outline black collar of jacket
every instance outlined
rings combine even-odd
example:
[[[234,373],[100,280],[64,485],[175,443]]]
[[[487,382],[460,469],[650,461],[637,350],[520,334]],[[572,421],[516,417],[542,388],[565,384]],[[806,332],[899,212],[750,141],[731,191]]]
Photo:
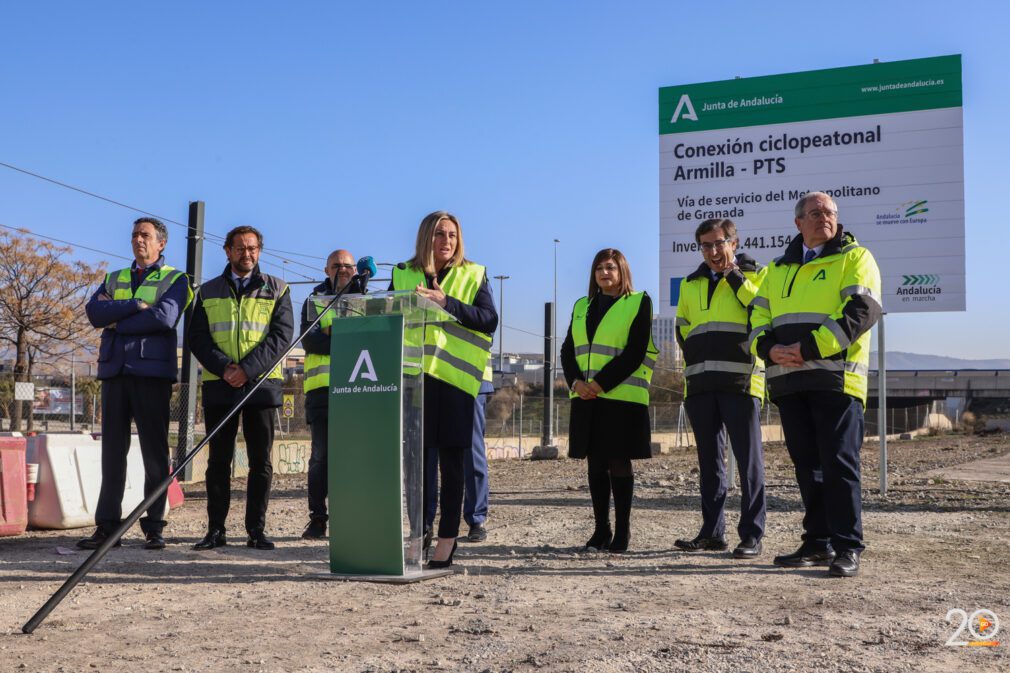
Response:
[[[839,223],[836,235],[824,244],[824,248],[818,256],[820,258],[841,253],[844,247],[858,243],[851,233],[844,231],[843,225]],[[795,238],[791,241],[784,254],[775,260],[777,264],[801,264],[804,256],[802,235],[798,233]]]
[[[735,254],[737,266],[741,272],[753,272],[760,269],[760,264],[746,253],[741,252]],[[700,278],[711,279],[711,268],[703,261],[696,270],[685,278],[689,282]]]

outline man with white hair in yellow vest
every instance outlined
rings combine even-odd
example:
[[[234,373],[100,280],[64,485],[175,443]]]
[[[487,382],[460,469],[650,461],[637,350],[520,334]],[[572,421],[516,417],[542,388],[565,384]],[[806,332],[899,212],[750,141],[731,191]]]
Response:
[[[248,547],[270,551],[275,545],[265,535],[265,520],[272,477],[271,453],[275,426],[275,410],[282,402],[282,366],[275,363],[290,344],[293,334],[293,316],[289,288],[282,279],[259,272],[258,260],[263,245],[261,232],[250,226],[239,226],[228,232],[224,246],[229,263],[222,274],[203,283],[199,291],[189,338],[192,351],[203,367],[203,403],[205,424],[208,431],[220,423],[232,408],[262,376],[267,380],[211,440],[206,477],[208,520],[208,533],[194,548],[206,550],[227,544],[225,524],[229,509],[231,469],[239,420],[241,416],[248,460],[247,497],[245,516]]]

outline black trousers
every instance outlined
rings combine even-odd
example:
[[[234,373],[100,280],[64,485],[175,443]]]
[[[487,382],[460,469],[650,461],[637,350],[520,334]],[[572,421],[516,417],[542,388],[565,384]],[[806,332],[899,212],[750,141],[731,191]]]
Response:
[[[812,391],[789,395],[776,399],[789,453],[794,463],[796,476],[805,510],[803,541],[807,548],[823,549],[830,545],[837,552],[848,550],[860,551],[864,549],[861,519],[860,456],[864,430],[863,407],[861,401],[843,393],[824,391]]]
[[[246,531],[251,534],[264,531],[273,471],[271,453],[275,428],[275,410],[271,408],[251,408],[245,407],[235,414],[211,440],[206,477],[208,519],[210,528],[224,531],[230,505],[230,484],[238,424],[241,418],[248,460],[247,497],[245,516]],[[205,424],[208,431],[219,423],[230,410],[231,406],[208,406],[204,405]]]
[[[722,537],[725,533],[724,507],[727,493],[727,486],[724,457],[727,434],[739,468],[741,488],[741,515],[737,530],[741,540],[751,537],[760,540],[763,535],[766,517],[765,483],[760,421],[760,401],[754,397],[744,393],[703,392],[690,395],[685,400],[685,406],[695,435],[699,462],[703,525],[699,534],[703,537]]]
[[[464,461],[469,457],[470,447],[460,448],[451,448],[441,447],[437,449],[426,449],[425,454],[430,455],[437,451],[438,463],[441,479],[441,487],[439,491],[439,503],[440,513],[438,529],[438,538],[454,538],[459,535],[464,493]]]
[[[311,435],[311,452],[308,467],[308,504],[311,518],[327,521],[328,471],[328,414],[324,411],[320,413],[311,413],[309,419]]]
[[[109,532],[121,523],[123,498],[125,489],[127,469],[127,457],[131,441],[131,422],[136,422],[145,472],[144,497],[151,494],[169,474],[168,430],[170,415],[170,401],[173,381],[162,378],[122,376],[102,381],[102,431],[101,444],[102,482],[95,516],[96,526]],[[167,496],[164,492],[149,508],[146,517],[139,519],[144,533],[161,532],[166,523],[163,519]]]

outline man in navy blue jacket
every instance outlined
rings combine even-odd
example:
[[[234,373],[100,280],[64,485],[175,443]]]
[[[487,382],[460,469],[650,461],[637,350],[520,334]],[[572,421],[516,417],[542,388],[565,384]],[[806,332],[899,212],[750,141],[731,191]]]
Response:
[[[143,217],[133,222],[132,247],[135,260],[129,268],[111,272],[86,305],[86,313],[93,327],[103,328],[98,359],[98,377],[102,382],[102,483],[95,515],[97,529],[93,535],[78,542],[77,547],[94,549],[101,545],[120,523],[132,422],[136,421],[145,471],[145,496],[149,495],[169,474],[168,433],[172,387],[178,371],[176,324],[193,296],[185,274],[166,265],[162,253],[167,242],[167,228],[156,218]],[[145,549],[165,548],[163,533],[166,497],[163,493],[151,506],[140,522],[146,537]]]

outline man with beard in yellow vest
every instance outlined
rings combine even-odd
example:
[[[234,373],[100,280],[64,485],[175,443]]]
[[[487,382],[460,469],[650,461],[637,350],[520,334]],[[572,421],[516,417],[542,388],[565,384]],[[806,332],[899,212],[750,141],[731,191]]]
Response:
[[[176,324],[193,297],[186,275],[166,264],[162,254],[167,242],[167,227],[154,217],[143,217],[133,223],[132,246],[135,259],[131,267],[110,273],[85,308],[92,326],[103,328],[98,360],[98,377],[102,382],[102,483],[95,515],[97,528],[93,535],[78,542],[77,547],[96,550],[120,524],[132,423],[136,423],[145,470],[145,497],[169,475],[168,431],[170,416],[170,399],[178,368]],[[161,549],[166,546],[162,535],[166,497],[164,493],[151,506],[140,522],[146,538],[145,549]]]
[[[239,226],[228,232],[224,246],[229,263],[221,275],[202,284],[197,297],[190,334],[190,348],[203,367],[203,403],[205,424],[208,431],[220,423],[231,409],[262,376],[267,379],[245,404],[211,440],[206,477],[208,520],[208,533],[194,548],[202,551],[227,544],[225,523],[229,509],[231,469],[239,420],[242,420],[249,469],[245,518],[248,548],[272,550],[275,544],[265,536],[265,520],[272,477],[271,453],[275,427],[275,410],[282,402],[282,367],[273,365],[290,344],[293,334],[293,316],[289,288],[283,280],[260,272],[258,262],[262,246],[262,234],[252,226]]]
[[[308,327],[325,308],[334,294],[344,290],[347,294],[364,292],[363,284],[354,278],[356,266],[350,251],[339,249],[328,255],[325,271],[327,277],[324,282],[316,286],[303,304],[301,318],[302,345],[306,353],[304,367],[304,383],[306,418],[311,430],[311,453],[308,468],[308,501],[310,520],[301,537],[308,539],[318,539],[326,536],[328,518],[327,505],[328,483],[328,392],[332,321],[336,315],[333,309],[326,312],[320,321],[312,330],[306,331]]]

